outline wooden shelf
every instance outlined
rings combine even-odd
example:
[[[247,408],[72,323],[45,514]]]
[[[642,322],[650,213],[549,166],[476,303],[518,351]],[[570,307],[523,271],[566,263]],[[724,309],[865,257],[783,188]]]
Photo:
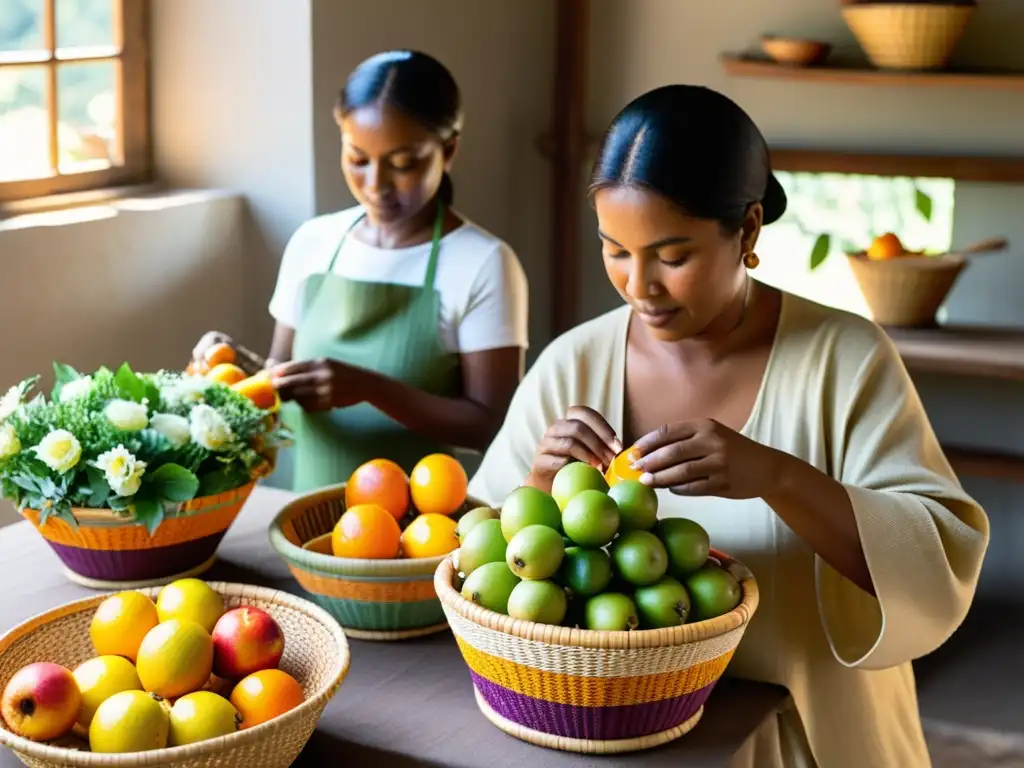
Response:
[[[1024,331],[965,327],[942,327],[930,329],[886,328],[887,332],[894,341],[908,369],[915,371],[982,377],[1024,383]]]
[[[943,451],[957,475],[1006,481],[1016,483],[1024,483],[1024,457],[1011,454],[950,446],[943,446]]]
[[[731,76],[799,81],[813,83],[903,87],[947,87],[1007,91],[1024,91],[1024,72],[1003,70],[962,70],[916,71],[882,70],[863,66],[838,64],[806,67],[779,64],[767,58],[733,54],[725,54],[720,57],[725,72]]]

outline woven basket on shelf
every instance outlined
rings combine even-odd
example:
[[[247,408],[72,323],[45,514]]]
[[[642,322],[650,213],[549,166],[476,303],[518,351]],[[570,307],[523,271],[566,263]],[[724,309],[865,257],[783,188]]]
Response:
[[[277,554],[285,561],[296,580],[315,602],[334,616],[350,637],[366,640],[402,640],[448,630],[448,625],[434,588],[434,574],[443,557],[404,559],[361,559],[336,557],[331,552],[330,535],[345,509],[345,484],[341,483],[306,493],[294,499],[279,512],[270,526],[270,542]],[[468,498],[460,513],[484,503]]]
[[[874,320],[881,325],[905,327],[930,326],[936,324],[935,316],[966,264],[963,258],[950,256],[932,257],[902,257],[886,260],[870,260],[862,253],[847,254],[849,263]]]
[[[462,597],[453,586],[454,568],[450,557],[441,562],[435,577],[435,586],[472,678],[478,707],[491,723],[509,735],[540,746],[579,753],[616,753],[652,748],[682,736],[699,723],[705,702],[729,663],[758,605],[758,590],[752,575],[739,563],[720,552],[712,553],[741,580],[743,599],[728,615],[669,629],[614,632],[581,630],[517,620],[488,610]]]
[[[224,598],[227,609],[248,604],[264,609],[280,624],[285,636],[285,651],[279,667],[297,679],[304,689],[305,701],[293,710],[260,725],[226,736],[184,746],[131,754],[95,754],[88,751],[86,742],[72,735],[58,744],[36,743],[12,734],[0,719],[0,745],[8,747],[30,768],[133,768],[158,765],[167,768],[211,768],[215,766],[243,766],[247,768],[285,768],[293,763],[310,737],[321,714],[346,677],[350,663],[347,640],[334,620],[321,609],[305,600],[277,590],[240,584],[209,582]],[[0,637],[0,691],[17,671],[26,664],[41,661],[57,662],[71,669],[96,655],[90,639],[89,626],[97,605],[108,595],[99,595],[74,601],[31,618]],[[155,599],[160,588],[148,588],[140,590]]]
[[[887,3],[845,4],[841,11],[844,20],[871,62],[877,67],[887,69],[915,70],[938,69],[944,67],[962,35],[975,10],[974,4]]]

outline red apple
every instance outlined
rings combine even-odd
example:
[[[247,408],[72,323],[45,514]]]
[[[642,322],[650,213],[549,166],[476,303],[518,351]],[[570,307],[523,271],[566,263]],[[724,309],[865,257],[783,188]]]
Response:
[[[70,670],[60,665],[47,662],[39,662],[27,665],[18,670],[5,687],[0,703],[0,711],[6,724],[14,733],[34,741],[45,741],[58,738],[69,732],[75,723],[82,699],[77,683]]]
[[[251,606],[244,606],[227,611],[217,622],[212,633],[214,643],[214,674],[223,678],[238,680],[258,671],[277,667],[284,652],[284,635],[279,625],[265,610]]]

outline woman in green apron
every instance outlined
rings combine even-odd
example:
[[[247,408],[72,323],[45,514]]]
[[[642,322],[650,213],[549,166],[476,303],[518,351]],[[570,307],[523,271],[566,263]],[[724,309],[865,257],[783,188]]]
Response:
[[[460,448],[483,451],[495,434],[522,374],[527,337],[527,285],[520,263],[509,246],[452,209],[453,187],[449,172],[463,125],[459,89],[445,66],[419,51],[391,51],[368,58],[349,75],[334,111],[341,135],[341,170],[358,206],[309,220],[294,234],[285,251],[269,311],[277,322],[268,360],[250,360],[251,367],[267,367],[286,406],[282,417],[295,433],[293,489],[302,491],[346,480],[355,468],[374,457],[394,460],[409,473],[422,456]],[[230,339],[213,331],[205,335],[193,353],[200,360],[212,344]]]

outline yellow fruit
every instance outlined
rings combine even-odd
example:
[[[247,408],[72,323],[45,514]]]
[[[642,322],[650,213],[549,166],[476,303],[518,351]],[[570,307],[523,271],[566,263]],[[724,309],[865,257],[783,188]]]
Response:
[[[83,728],[89,728],[97,708],[106,700],[115,694],[131,690],[142,690],[142,685],[135,668],[130,661],[120,656],[107,655],[93,658],[83,663],[73,670],[73,674],[80,690],[82,699],[77,721]]]
[[[208,632],[212,632],[217,621],[224,612],[224,603],[220,595],[201,579],[189,578],[175,581],[162,588],[156,602],[160,622],[175,618],[190,619],[197,622]]]
[[[161,623],[146,635],[139,649],[137,671],[144,689],[167,699],[173,699],[200,689],[206,684],[212,671],[214,647],[212,637],[201,625],[194,621],[186,619],[172,619]]]
[[[872,260],[887,260],[901,256],[905,253],[905,249],[898,236],[892,233],[886,233],[877,237],[870,245],[867,251],[867,257]]]
[[[443,514],[429,513],[420,515],[413,520],[401,535],[402,551],[407,558],[426,558],[446,555],[460,546],[456,533],[457,523],[451,518]]]
[[[205,374],[206,378],[220,383],[229,386],[247,378],[248,376],[244,369],[232,363],[221,363],[214,366]]]
[[[140,691],[123,691],[112,696],[103,702],[96,711],[89,729],[89,742],[91,751],[95,753],[119,753],[145,751],[166,748],[169,731],[169,717],[167,707],[153,694]]]
[[[180,746],[231,734],[239,730],[242,722],[242,716],[226,698],[209,691],[198,691],[182,697],[176,701],[170,712],[170,721],[169,746]]]
[[[98,655],[121,655],[134,662],[136,660],[139,647],[145,635],[160,622],[156,607],[150,598],[137,591],[126,591],[111,596],[102,601],[97,608],[90,626],[90,637]]]

